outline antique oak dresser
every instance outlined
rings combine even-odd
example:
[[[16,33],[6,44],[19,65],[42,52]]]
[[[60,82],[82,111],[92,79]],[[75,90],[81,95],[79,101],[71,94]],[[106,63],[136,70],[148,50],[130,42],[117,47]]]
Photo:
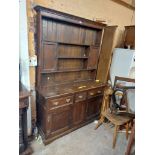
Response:
[[[104,28],[106,25],[89,20],[78,17],[39,6],[35,6],[37,23],[36,39],[37,43],[37,49],[38,65],[36,71],[37,110],[37,124],[44,143],[47,144],[56,139],[91,122],[99,117],[102,100],[104,84],[97,80],[96,79],[96,74],[99,57],[102,36]]]

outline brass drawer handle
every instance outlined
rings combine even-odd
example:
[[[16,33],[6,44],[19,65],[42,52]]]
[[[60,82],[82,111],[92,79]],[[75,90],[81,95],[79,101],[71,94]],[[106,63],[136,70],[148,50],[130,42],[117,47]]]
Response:
[[[90,93],[91,96],[95,95],[93,94],[95,93]]]
[[[48,116],[47,121],[49,124],[50,120],[50,116]]]
[[[101,93],[101,91],[98,91],[98,93]]]
[[[66,102],[69,103],[71,99],[69,98],[70,99],[66,99]]]
[[[55,102],[52,104],[57,105],[58,105],[59,102]]]
[[[81,98],[79,99],[82,99],[84,97],[81,95],[77,97]]]

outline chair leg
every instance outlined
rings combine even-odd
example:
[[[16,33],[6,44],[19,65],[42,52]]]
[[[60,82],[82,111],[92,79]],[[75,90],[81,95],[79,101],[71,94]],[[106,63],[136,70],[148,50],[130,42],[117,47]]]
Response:
[[[128,135],[129,127],[129,123],[127,123],[126,126],[126,139],[128,139]]]
[[[129,143],[128,141],[127,149],[125,155],[130,155],[131,149],[135,139],[135,124],[134,124],[131,130],[131,134],[129,138]]]
[[[98,122],[95,128],[95,131],[104,121],[105,117],[103,116],[102,115]]]
[[[116,143],[117,133],[119,129],[119,126],[117,125],[115,125],[114,133],[113,138],[113,150],[115,147]]]

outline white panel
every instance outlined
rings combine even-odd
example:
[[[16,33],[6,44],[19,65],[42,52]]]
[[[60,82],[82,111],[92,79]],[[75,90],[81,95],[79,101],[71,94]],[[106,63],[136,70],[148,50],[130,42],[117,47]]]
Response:
[[[115,76],[128,77],[129,77],[129,75],[132,65],[133,67],[134,61],[134,55],[135,51],[134,50],[126,49],[119,48],[115,48],[113,53],[112,64],[111,62],[110,73],[110,77],[112,84],[113,87]]]

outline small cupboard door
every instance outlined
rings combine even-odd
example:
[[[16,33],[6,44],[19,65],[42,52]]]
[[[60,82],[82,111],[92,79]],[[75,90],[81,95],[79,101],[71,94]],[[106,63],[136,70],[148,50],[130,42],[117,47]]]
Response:
[[[57,54],[57,44],[53,43],[43,43],[42,56],[42,71],[47,72],[45,71],[49,71],[56,70],[57,66],[57,60],[56,56],[57,58],[56,52]]]
[[[61,107],[54,108],[50,113],[47,118],[48,122],[47,125],[48,123],[48,129],[46,130],[50,131],[47,133],[50,134],[55,135],[63,132],[69,129],[71,125],[72,119],[72,104],[68,104],[70,105],[66,105]]]
[[[97,96],[99,97],[95,97],[93,98],[88,100],[86,112],[86,116],[87,120],[90,119],[91,119],[99,115],[100,113],[101,106],[102,102],[102,96]]]
[[[85,118],[86,105],[86,101],[82,101],[80,102],[74,103],[73,112],[73,125],[77,125],[83,122]]]
[[[90,69],[94,69],[95,68],[96,70],[98,61],[99,50],[99,46],[90,46],[88,50],[89,53],[88,60],[87,68]]]

